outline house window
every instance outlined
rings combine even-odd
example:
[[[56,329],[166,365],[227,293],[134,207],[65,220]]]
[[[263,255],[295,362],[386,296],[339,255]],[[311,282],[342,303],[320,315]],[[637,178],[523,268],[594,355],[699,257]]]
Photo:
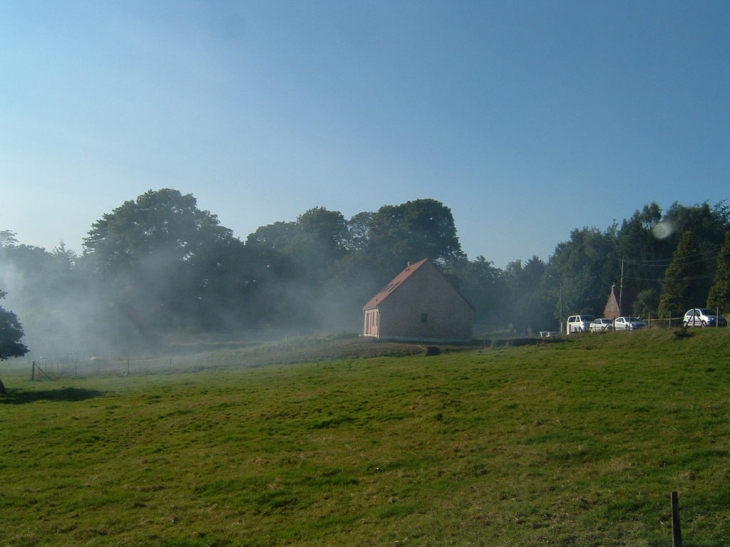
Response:
[[[421,322],[424,323],[428,322],[428,314],[426,313],[421,313]]]

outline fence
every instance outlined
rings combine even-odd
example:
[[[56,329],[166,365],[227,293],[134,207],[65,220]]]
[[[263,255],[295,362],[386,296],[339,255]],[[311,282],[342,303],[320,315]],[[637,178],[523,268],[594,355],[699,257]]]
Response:
[[[194,356],[163,357],[112,359],[96,357],[81,359],[77,356],[66,356],[45,357],[31,362],[31,381],[97,376],[117,376],[199,371],[217,366],[211,357],[198,355]]]
[[[674,328],[679,328],[683,327],[684,319],[684,315],[675,316],[671,316],[668,318],[652,317],[651,312],[646,320],[648,327],[659,328],[665,328],[669,329]],[[719,316],[723,315],[720,310],[715,310],[715,313]],[[715,327],[719,327],[719,322],[713,326]]]

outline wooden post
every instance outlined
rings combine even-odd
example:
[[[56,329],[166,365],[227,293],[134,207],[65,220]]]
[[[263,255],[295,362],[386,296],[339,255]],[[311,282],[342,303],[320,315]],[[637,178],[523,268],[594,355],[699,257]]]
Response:
[[[678,496],[677,492],[672,492],[671,495],[672,521],[672,547],[682,547],[682,540],[680,524],[679,509]]]
[[[34,361],[32,361],[32,368],[31,381],[35,381],[35,366],[36,366]]]

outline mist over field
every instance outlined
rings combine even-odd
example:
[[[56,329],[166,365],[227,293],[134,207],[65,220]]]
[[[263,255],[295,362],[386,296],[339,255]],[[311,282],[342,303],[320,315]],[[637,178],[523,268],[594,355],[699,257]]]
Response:
[[[574,312],[601,315],[612,285],[621,283],[626,313],[646,317],[681,313],[688,308],[707,304],[729,310],[730,215],[725,204],[675,205],[663,212],[655,203],[645,206],[630,217],[603,230],[593,227],[575,228],[546,263],[535,256],[526,261],[516,260],[501,270],[483,256],[470,259],[462,251],[450,208],[433,199],[422,199],[358,214],[347,220],[339,212],[320,207],[303,212],[295,221],[262,226],[242,241],[220,224],[215,214],[198,209],[194,196],[163,188],[125,202],[92,224],[80,255],[61,244],[52,250],[25,245],[8,229],[0,236],[0,288],[7,293],[3,306],[16,313],[23,326],[30,359],[63,355],[117,357],[157,354],[170,346],[205,341],[271,339],[319,333],[361,332],[363,305],[410,262],[428,258],[457,280],[461,292],[476,310],[474,333],[502,332],[523,335],[543,330],[557,330],[564,317]]]

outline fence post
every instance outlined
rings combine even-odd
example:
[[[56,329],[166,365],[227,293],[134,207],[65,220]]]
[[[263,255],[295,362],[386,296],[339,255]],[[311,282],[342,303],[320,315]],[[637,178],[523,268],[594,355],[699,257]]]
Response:
[[[672,547],[682,547],[682,540],[680,524],[679,509],[678,496],[677,492],[672,492],[671,495],[672,521]]]
[[[35,361],[32,361],[32,368],[31,381],[35,381]]]

